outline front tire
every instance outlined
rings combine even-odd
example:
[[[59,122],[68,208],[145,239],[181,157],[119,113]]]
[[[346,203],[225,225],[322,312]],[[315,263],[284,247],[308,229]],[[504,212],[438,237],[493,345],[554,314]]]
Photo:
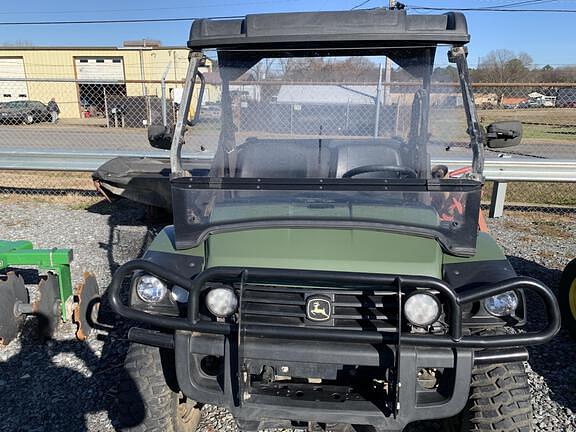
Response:
[[[177,384],[174,369],[174,360],[172,352],[139,344],[131,344],[124,363],[125,370],[119,384],[118,398],[119,414],[122,431],[137,432],[195,432],[201,417],[201,408],[196,402],[186,398],[181,392],[177,391]]]
[[[28,125],[30,125],[34,123],[35,121],[35,119],[33,115],[31,114],[27,114],[24,120],[24,123]]]
[[[563,322],[563,326],[567,329],[572,337],[576,339],[576,259],[570,262],[566,267],[561,278],[559,290],[559,300]]]
[[[442,432],[471,432],[475,431],[496,432],[532,432],[532,412],[530,392],[527,373],[522,362],[475,366],[473,370],[469,399],[465,409],[458,416],[444,421]]]

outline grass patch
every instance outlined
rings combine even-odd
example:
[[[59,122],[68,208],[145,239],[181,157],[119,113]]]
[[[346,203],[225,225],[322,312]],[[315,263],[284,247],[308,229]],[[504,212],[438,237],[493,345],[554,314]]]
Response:
[[[506,200],[506,204],[539,204],[563,206],[572,206],[576,207],[576,184],[572,183],[552,183],[530,182],[510,182],[507,187]],[[492,193],[492,182],[487,182],[484,188],[483,200],[490,201]]]
[[[40,191],[45,190],[49,191],[56,190],[67,192],[68,191],[95,191],[90,172],[72,172],[50,171],[18,170],[11,170],[9,171],[0,171],[0,192],[4,189],[13,189],[26,191],[28,189]]]
[[[4,194],[0,193],[0,204],[42,203],[63,205],[73,210],[84,210],[105,200],[100,196],[95,195],[91,196],[85,196],[72,194],[60,195],[43,195],[23,193],[12,193]]]

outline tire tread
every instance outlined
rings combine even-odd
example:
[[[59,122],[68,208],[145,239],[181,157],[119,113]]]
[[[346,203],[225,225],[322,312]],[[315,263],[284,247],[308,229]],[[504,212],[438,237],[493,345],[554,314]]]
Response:
[[[475,367],[473,371],[470,398],[469,419],[472,431],[509,432],[532,432],[532,412],[530,391],[526,372],[522,363],[511,363],[509,364],[495,364]]]
[[[120,430],[128,432],[175,432],[172,405],[176,396],[164,380],[161,357],[159,349],[137,344],[131,344],[128,351],[125,362],[125,372],[118,383],[118,402],[120,422],[124,425]]]

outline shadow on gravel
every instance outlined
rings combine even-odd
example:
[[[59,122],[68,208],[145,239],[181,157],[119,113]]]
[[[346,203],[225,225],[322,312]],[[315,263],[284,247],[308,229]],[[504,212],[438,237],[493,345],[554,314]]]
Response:
[[[94,431],[109,429],[108,417],[116,429],[120,425],[116,399],[118,383],[123,379],[123,385],[131,385],[131,381],[123,365],[128,347],[127,332],[132,323],[119,319],[110,309],[106,292],[103,292],[98,320],[106,331],[95,336],[103,343],[102,348],[92,348],[89,344],[74,340],[56,340],[42,341],[38,336],[38,318],[27,318],[18,341],[12,342],[18,352],[5,361],[0,361],[0,412],[2,416],[0,430],[35,432],[62,431],[72,432],[89,430]],[[148,223],[146,208],[124,200],[111,204],[103,201],[90,207],[87,211],[108,216],[108,240],[97,245],[106,252],[110,276],[125,261],[139,257],[157,232],[159,225]],[[18,270],[27,284],[38,284],[38,270]],[[133,402],[136,412],[142,412],[143,404],[136,391]],[[87,417],[88,413],[99,413],[99,415]],[[90,343],[96,345],[92,335]]]
[[[560,404],[576,412],[576,361],[576,342],[569,338],[567,331],[562,330],[550,343],[529,348],[530,356],[529,362],[533,370],[544,378],[550,390],[550,397]],[[536,262],[513,256],[507,257],[518,274],[538,279],[546,284],[557,294],[562,271],[548,268]],[[529,322],[525,330],[532,331],[541,328],[546,319],[544,308],[541,300],[535,295],[528,293],[527,298],[527,305]]]
[[[87,208],[88,212],[108,216],[108,222],[109,230],[107,242],[100,242],[99,247],[107,252],[110,274],[113,274],[122,262],[140,257],[161,228],[172,222],[161,214],[155,214],[145,206],[123,199],[110,203],[103,200]],[[142,235],[141,231],[134,228],[146,227],[146,234]]]
[[[106,418],[86,419],[89,413],[107,412],[114,425],[118,426],[116,407],[116,384],[120,375],[126,373],[123,367],[123,357],[118,350],[118,345],[114,343],[116,337],[111,334],[105,336],[104,346],[100,357],[96,356],[89,345],[75,340],[51,340],[43,342],[37,335],[37,319],[27,319],[20,338],[20,349],[18,353],[0,364],[0,411],[3,415],[0,430],[34,432],[104,430],[106,425],[98,424],[99,420],[105,422]]]

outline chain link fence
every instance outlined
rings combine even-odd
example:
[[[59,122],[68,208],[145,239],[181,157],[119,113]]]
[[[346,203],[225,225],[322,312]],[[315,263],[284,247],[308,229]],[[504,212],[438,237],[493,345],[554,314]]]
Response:
[[[183,81],[144,81],[96,82],[56,79],[37,79],[31,80],[2,78],[0,100],[0,152],[46,152],[118,154],[151,152],[145,129],[152,124],[173,124],[181,97]],[[231,107],[237,128],[236,139],[248,139],[258,130],[272,131],[280,137],[303,137],[319,134],[329,137],[408,137],[410,133],[410,118],[419,94],[413,83],[398,83],[366,86],[356,83],[276,83],[270,80],[239,80],[230,86]],[[524,128],[522,145],[504,150],[487,151],[486,158],[576,160],[576,84],[556,83],[499,83],[474,85],[475,101],[481,123],[485,126],[497,120],[521,120]],[[430,96],[430,139],[433,144],[432,159],[450,159],[468,153],[468,140],[459,87],[452,83],[433,83]],[[94,190],[88,173],[0,170],[0,193],[66,194]],[[206,75],[201,104],[197,105],[198,93],[193,99],[191,117],[197,114],[198,122],[187,134],[187,151],[208,154],[214,151],[220,134],[222,85],[215,72]],[[576,207],[576,183],[530,183],[518,182],[509,185],[507,204],[522,207],[543,206],[565,213],[572,213]],[[456,111],[460,112],[457,122],[453,120]]]

